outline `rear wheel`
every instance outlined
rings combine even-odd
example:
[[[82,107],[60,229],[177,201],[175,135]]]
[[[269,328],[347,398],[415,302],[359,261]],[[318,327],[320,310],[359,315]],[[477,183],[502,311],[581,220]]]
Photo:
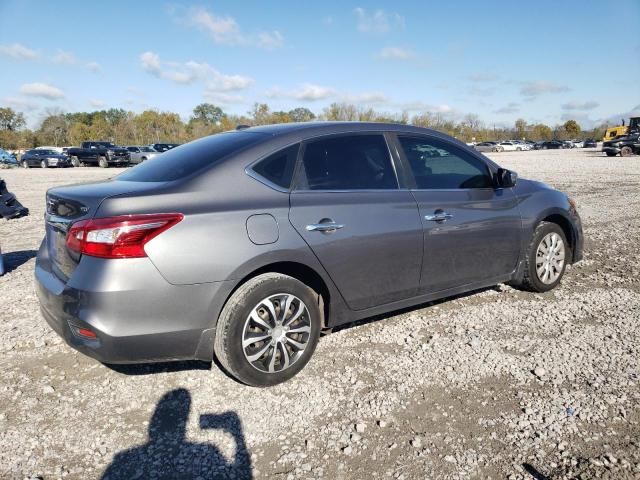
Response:
[[[99,167],[104,168],[108,168],[109,165],[107,160],[104,156],[100,156],[98,162]]]
[[[563,231],[559,225],[549,222],[541,222],[535,230],[530,243],[526,258],[524,275],[522,281],[512,285],[525,290],[537,292],[546,292],[556,287],[560,282],[564,274],[567,261],[570,257],[570,248]]]
[[[629,146],[626,146],[622,147],[620,154],[624,157],[633,155],[633,151],[631,147]]]
[[[288,380],[298,373],[308,362],[316,347],[322,324],[318,296],[313,290],[295,278],[276,273],[266,273],[250,279],[233,293],[222,311],[217,324],[214,351],[219,361],[228,373],[243,383],[258,387],[272,386]]]

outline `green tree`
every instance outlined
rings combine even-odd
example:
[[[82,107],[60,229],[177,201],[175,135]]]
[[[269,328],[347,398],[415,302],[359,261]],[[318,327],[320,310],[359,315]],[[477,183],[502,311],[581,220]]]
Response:
[[[563,128],[569,138],[577,138],[581,133],[581,128],[579,124],[574,120],[569,120],[564,123]]]
[[[289,111],[288,115],[293,122],[305,122],[314,120],[317,116],[307,108],[302,107],[298,107]]]
[[[544,124],[535,124],[532,129],[532,136],[534,140],[542,141],[551,140],[553,137],[553,133],[552,129],[548,126]]]
[[[212,125],[218,124],[226,115],[224,111],[219,107],[209,103],[203,103],[198,105],[193,109],[193,113],[191,118],[195,121],[201,122],[205,124]]]
[[[527,129],[527,124],[525,120],[521,118],[520,118],[515,121],[514,135],[515,134],[516,139],[521,139],[525,137],[526,137]]]
[[[7,107],[8,108],[0,108],[0,130],[17,131],[25,127],[26,124],[24,116],[21,112],[16,112],[12,109]]]

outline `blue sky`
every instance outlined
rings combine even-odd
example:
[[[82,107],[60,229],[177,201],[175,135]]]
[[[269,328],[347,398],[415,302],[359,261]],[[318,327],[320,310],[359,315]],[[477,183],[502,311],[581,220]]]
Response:
[[[178,112],[186,119],[196,104],[209,101],[232,113],[246,113],[255,101],[268,103],[274,110],[305,106],[317,113],[333,101],[347,101],[389,112],[439,112],[457,119],[474,112],[487,124],[512,125],[516,118],[555,124],[573,117],[588,127],[595,122],[620,118],[640,109],[640,0],[601,1],[443,1],[367,2],[323,1],[233,2],[165,3],[153,1],[70,1],[0,0],[0,104],[25,112],[32,127],[47,110],[82,111],[119,107],[138,112],[151,108]]]

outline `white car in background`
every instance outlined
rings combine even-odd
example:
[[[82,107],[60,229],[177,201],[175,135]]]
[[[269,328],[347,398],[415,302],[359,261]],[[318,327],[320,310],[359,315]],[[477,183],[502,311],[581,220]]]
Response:
[[[572,140],[570,141],[574,144],[575,148],[584,148],[584,141],[582,140]]]
[[[53,151],[59,154],[64,154],[63,147],[45,146],[38,146],[40,147],[36,147],[35,150],[48,150]]]
[[[499,147],[501,147],[502,151],[521,151],[525,149],[522,145],[515,143],[511,141],[507,141],[499,143]]]

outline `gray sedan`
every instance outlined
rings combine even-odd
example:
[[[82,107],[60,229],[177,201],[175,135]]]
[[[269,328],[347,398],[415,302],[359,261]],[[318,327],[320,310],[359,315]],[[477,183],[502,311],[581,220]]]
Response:
[[[160,153],[148,146],[125,146],[124,148],[129,151],[130,157],[130,163],[135,164],[142,163],[143,161],[151,159],[160,154]]]
[[[288,380],[305,366],[315,349],[322,330],[504,282],[525,290],[545,292],[559,285],[567,265],[582,259],[583,234],[575,204],[567,195],[538,182],[522,179],[449,136],[428,129],[379,123],[324,122],[254,127],[215,135],[177,147],[106,182],[53,188],[46,193],[46,236],[39,250],[35,269],[37,292],[45,319],[71,346],[107,364],[184,359],[218,360],[230,375],[251,386],[269,386]]]

